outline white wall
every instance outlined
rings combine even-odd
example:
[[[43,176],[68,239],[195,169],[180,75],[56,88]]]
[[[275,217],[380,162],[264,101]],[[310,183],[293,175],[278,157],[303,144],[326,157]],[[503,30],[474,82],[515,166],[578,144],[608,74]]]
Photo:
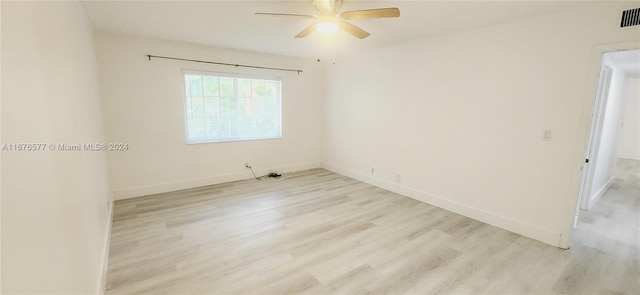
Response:
[[[1,183],[2,175],[1,171],[2,163],[2,158],[0,155],[0,294],[2,291],[2,266],[1,268],[2,262],[2,232],[2,208],[1,204],[2,196],[2,188]],[[1,69],[0,72],[0,142],[2,142],[1,137],[2,139],[1,132],[2,128],[1,127],[2,118],[1,114],[2,114],[1,108],[2,104],[1,99],[2,101],[2,78]],[[0,52],[2,47],[2,38],[0,37]],[[0,21],[0,35],[1,37],[2,22]],[[0,5],[0,17],[2,14],[2,5]],[[2,63],[2,55],[0,54],[0,66]]]
[[[623,100],[624,100],[624,107],[622,117],[622,122],[624,122],[621,127],[618,145],[618,157],[621,158],[640,160],[640,78],[631,78],[630,76],[627,80],[627,85]]]
[[[581,171],[576,159],[576,146],[584,146],[581,124],[583,104],[588,103],[585,93],[593,46],[597,44],[638,40],[637,28],[618,28],[621,11],[630,7],[629,2],[590,7],[478,30],[390,47],[356,56],[338,58],[335,66],[328,65],[325,75],[324,128],[325,145],[324,166],[330,169],[553,245],[559,245],[566,226],[569,201],[576,199],[577,189],[572,183]],[[552,141],[542,141],[544,129],[552,129]]]
[[[110,200],[106,154],[99,152],[62,152],[46,150],[36,152],[16,152],[2,151],[2,209],[2,294],[90,294],[100,290],[109,219],[108,207]],[[2,2],[2,49],[2,81],[2,144],[23,143],[70,143],[103,142],[103,128],[92,29],[80,5],[76,2]]]
[[[604,116],[601,125],[601,133],[599,141],[596,148],[597,153],[594,155],[593,162],[594,167],[589,199],[590,203],[588,207],[591,208],[606,191],[612,183],[615,171],[617,155],[617,148],[620,136],[620,128],[625,92],[627,88],[627,80],[625,72],[619,70],[607,57],[605,53],[603,64],[613,69],[609,90],[604,108]]]
[[[264,173],[273,168],[281,171],[307,169],[320,166],[322,153],[321,122],[321,65],[315,61],[251,53],[106,33],[99,33],[97,37],[98,60],[104,105],[107,138],[109,142],[128,143],[129,151],[110,154],[111,180],[118,199],[242,179],[252,178],[251,172],[244,167],[244,163],[249,161],[257,173]],[[270,77],[281,76],[283,85],[283,139],[187,145],[185,143],[182,69],[265,75]],[[304,70],[302,74],[229,67],[207,64],[154,59],[149,61],[145,54],[179,57],[183,58]]]

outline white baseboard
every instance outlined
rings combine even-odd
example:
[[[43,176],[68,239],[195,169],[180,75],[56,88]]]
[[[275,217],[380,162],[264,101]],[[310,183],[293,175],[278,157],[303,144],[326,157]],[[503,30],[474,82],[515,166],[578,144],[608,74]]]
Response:
[[[616,157],[619,158],[631,160],[640,160],[640,155],[623,154],[621,154]]]
[[[615,179],[615,177],[611,177],[604,186],[599,189],[596,193],[589,198],[588,206],[588,210],[592,210],[590,209],[598,202],[611,186],[613,183]]]
[[[174,191],[218,184],[229,182],[250,179],[254,177],[249,170],[243,172],[227,174],[205,178],[173,182],[140,187],[115,190],[115,199],[118,200]],[[255,169],[255,174],[262,175],[269,173],[271,171],[284,172],[288,172],[306,170],[321,167],[321,162],[314,162],[278,167],[273,167],[266,169]]]
[[[329,163],[323,163],[322,167],[326,169],[373,185],[414,199],[479,221],[531,238],[553,246],[559,247],[561,233],[556,233],[506,217],[502,216],[480,209],[471,207],[461,203],[449,200],[446,198],[427,193],[394,183],[378,179],[362,173],[358,173]]]
[[[108,263],[110,243],[112,224],[114,209],[115,196],[113,194],[109,200],[108,211],[108,221],[106,230],[105,241],[102,252],[101,263],[97,287],[95,294],[103,295],[105,292],[106,282],[106,278],[108,267]]]

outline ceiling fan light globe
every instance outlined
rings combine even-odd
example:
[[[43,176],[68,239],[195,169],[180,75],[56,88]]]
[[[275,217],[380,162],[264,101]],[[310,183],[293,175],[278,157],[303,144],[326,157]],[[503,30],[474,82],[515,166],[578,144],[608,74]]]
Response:
[[[323,23],[318,23],[316,26],[316,30],[320,33],[324,35],[330,36],[336,33],[338,29],[338,25],[332,22],[321,22]]]

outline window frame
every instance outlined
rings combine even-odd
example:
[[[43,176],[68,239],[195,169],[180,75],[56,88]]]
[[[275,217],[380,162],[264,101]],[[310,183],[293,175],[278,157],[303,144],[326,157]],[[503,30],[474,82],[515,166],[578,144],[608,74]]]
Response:
[[[248,141],[282,139],[283,135],[283,127],[282,122],[283,112],[282,97],[283,95],[282,78],[278,76],[274,76],[250,74],[244,74],[220,72],[197,70],[181,69],[182,85],[183,114],[184,130],[184,136],[186,145],[203,144]],[[189,138],[188,112],[187,103],[187,89],[186,76],[188,75],[212,76],[219,78],[221,77],[234,79],[234,92],[233,99],[238,101],[238,90],[237,79],[244,79],[265,80],[278,82],[279,86],[279,95],[278,99],[279,111],[276,121],[279,131],[278,135],[273,136],[240,138],[238,137],[222,139],[207,138],[203,139],[193,140]]]

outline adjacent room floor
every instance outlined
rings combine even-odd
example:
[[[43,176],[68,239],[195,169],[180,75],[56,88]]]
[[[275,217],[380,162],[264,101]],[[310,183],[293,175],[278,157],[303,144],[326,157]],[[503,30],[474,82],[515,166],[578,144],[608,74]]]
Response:
[[[224,294],[530,294],[636,294],[640,288],[640,203],[638,178],[618,181],[592,210],[581,215],[570,250],[563,250],[322,169],[315,169],[298,173],[284,180],[250,180],[119,201],[115,205],[107,281],[107,294],[157,293],[172,294],[199,293]]]

